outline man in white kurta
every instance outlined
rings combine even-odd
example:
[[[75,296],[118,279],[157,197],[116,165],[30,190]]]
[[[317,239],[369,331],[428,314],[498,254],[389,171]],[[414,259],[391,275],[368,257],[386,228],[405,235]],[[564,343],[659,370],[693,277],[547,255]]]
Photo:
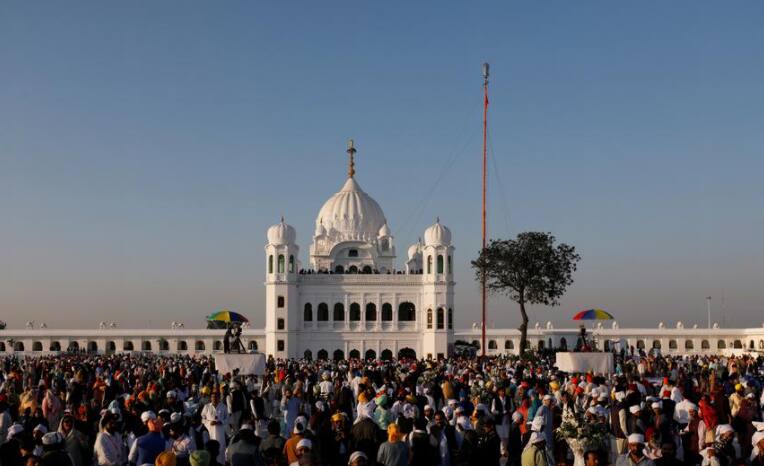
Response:
[[[220,397],[218,391],[213,391],[211,398],[211,402],[205,405],[201,413],[202,421],[207,429],[211,440],[215,440],[219,442],[220,446],[220,451],[217,460],[220,464],[225,464],[225,456],[224,454],[226,446],[225,432],[228,421],[228,410],[225,404],[220,403]]]

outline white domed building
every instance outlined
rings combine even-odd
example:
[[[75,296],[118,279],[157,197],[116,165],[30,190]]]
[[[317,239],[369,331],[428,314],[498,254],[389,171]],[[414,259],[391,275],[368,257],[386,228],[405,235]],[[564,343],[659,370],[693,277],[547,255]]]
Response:
[[[267,230],[266,261],[266,306],[265,353],[280,357],[338,358],[343,357],[396,357],[400,354],[421,357],[446,356],[453,341],[453,251],[450,230],[438,220],[424,231],[423,240],[409,246],[405,263],[396,264],[396,250],[393,232],[380,205],[363,190],[355,178],[352,141],[349,150],[351,161],[347,179],[341,188],[326,201],[318,212],[306,267],[302,267],[298,257],[299,250],[295,229],[282,220]]]

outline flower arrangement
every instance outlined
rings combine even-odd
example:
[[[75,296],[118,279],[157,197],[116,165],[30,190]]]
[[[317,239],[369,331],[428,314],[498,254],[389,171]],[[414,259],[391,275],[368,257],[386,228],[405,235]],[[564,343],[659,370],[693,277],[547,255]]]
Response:
[[[609,430],[606,424],[599,422],[593,422],[586,419],[582,414],[573,412],[569,410],[563,414],[561,425],[555,431],[556,437],[567,441],[574,440],[580,441],[587,448],[592,448],[596,449],[608,447],[609,442]]]

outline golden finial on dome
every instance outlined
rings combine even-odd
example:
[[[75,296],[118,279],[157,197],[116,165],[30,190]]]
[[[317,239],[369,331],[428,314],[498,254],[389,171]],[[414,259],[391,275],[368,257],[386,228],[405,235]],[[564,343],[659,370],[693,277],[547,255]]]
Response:
[[[355,173],[354,162],[354,154],[356,153],[356,149],[354,147],[354,143],[353,139],[349,139],[347,145],[348,149],[346,150],[349,155],[349,165],[348,174],[349,178],[353,178]]]

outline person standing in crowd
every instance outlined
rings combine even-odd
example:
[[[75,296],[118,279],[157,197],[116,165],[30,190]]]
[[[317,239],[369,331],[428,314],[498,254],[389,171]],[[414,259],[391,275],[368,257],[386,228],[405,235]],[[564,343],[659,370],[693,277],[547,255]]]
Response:
[[[205,426],[209,434],[209,439],[218,442],[218,446],[226,445],[226,438],[225,434],[228,421],[228,411],[226,405],[220,403],[220,393],[216,390],[211,393],[210,402],[204,406],[201,415]],[[217,462],[222,463],[225,461],[224,452],[220,449],[215,457]]]
[[[409,462],[409,449],[407,445],[400,440],[400,432],[397,424],[389,424],[387,431],[387,441],[381,444],[376,455],[376,460],[380,465],[387,466],[408,466]]]
[[[122,435],[118,430],[117,421],[117,417],[111,413],[106,413],[101,421],[101,430],[97,435],[95,442],[94,451],[95,461],[98,466],[122,466],[126,463],[127,459],[126,451]]]
[[[655,466],[653,461],[645,456],[644,451],[644,435],[635,433],[629,435],[627,439],[627,452],[618,456],[616,463],[616,466]]]

